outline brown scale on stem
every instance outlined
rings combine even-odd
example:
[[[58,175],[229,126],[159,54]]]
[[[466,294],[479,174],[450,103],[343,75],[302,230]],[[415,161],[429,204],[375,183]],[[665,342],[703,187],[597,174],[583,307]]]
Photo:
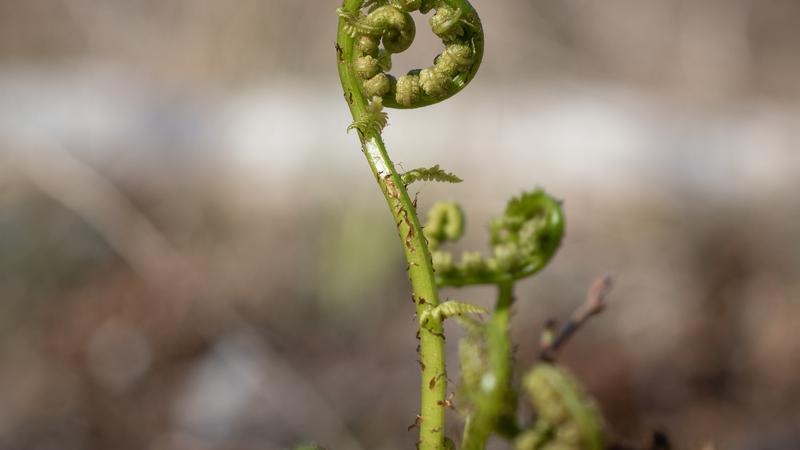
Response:
[[[414,234],[414,229],[413,227],[409,225],[409,230],[406,237],[405,242],[407,247],[411,253],[415,253],[415,249],[413,244],[413,240],[415,233]]]
[[[409,431],[409,432],[420,425],[423,421],[423,417],[421,415],[417,415],[414,422],[409,426],[408,425],[407,431]]]
[[[340,64],[345,62],[344,57],[344,51],[342,47],[340,46],[338,42],[335,43],[335,48],[337,53],[337,57]]]
[[[388,192],[389,197],[395,200],[399,200],[400,196],[398,191],[390,174],[384,176],[384,182],[386,186],[387,194]]]
[[[448,408],[452,410],[455,410],[454,400],[454,394],[452,391],[445,400],[438,401],[437,404],[442,407],[444,408]]]
[[[446,376],[446,374],[442,373],[431,378],[430,382],[429,383],[429,389],[434,389],[438,381],[442,378]]]

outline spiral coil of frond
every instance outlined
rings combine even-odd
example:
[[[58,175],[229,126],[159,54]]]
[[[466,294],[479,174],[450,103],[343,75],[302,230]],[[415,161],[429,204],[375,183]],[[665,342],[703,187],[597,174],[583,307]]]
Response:
[[[458,240],[463,232],[463,217],[457,204],[450,203],[438,203],[431,209],[425,231],[434,252],[433,259],[437,277],[437,283],[441,286],[459,286],[475,284],[495,284],[504,280],[517,280],[531,275],[542,269],[554,255],[560,244],[564,230],[564,218],[560,203],[540,189],[522,195],[509,201],[504,214],[491,221],[490,230],[492,256],[484,259],[479,252],[469,251],[463,253],[460,262],[456,262],[450,253],[439,249],[442,242]],[[456,236],[443,233],[445,223],[460,231]]]
[[[448,98],[460,91],[474,78],[482,60],[484,41],[482,25],[474,8],[465,0],[368,0],[356,11],[340,8],[338,12],[343,21],[345,31],[354,39],[356,44],[349,63],[361,81],[364,98],[381,97],[385,107],[400,108],[415,108],[435,104]],[[388,73],[391,68],[391,54],[400,53],[408,49],[413,42],[416,32],[416,26],[410,13],[415,11],[423,13],[435,11],[429,21],[432,31],[441,38],[444,48],[429,67],[409,71],[397,78]]]

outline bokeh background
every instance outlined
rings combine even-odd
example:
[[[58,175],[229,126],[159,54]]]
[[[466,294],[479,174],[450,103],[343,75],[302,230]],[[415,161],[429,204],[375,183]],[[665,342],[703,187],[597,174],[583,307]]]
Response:
[[[417,412],[418,379],[412,311],[402,255],[391,220],[358,147],[337,80],[334,46],[336,0],[0,0],[0,448],[11,450],[154,450],[281,449],[312,440],[336,450],[413,449],[415,435],[405,431]],[[657,429],[688,450],[708,441],[725,450],[797,450],[800,446],[800,152],[800,2],[793,0],[473,0],[486,28],[487,54],[481,72],[467,90],[445,103],[418,111],[392,111],[386,139],[394,160],[406,169],[438,163],[467,180],[461,185],[416,185],[422,210],[438,198],[462,201],[471,223],[462,248],[486,249],[485,226],[511,195],[540,185],[565,201],[569,233],[560,254],[540,276],[520,284],[512,334],[521,366],[532,364],[543,321],[571,313],[596,274],[616,275],[610,309],[581,332],[561,357],[599,400],[618,441],[641,445]],[[400,70],[427,65],[441,47],[421,20],[414,48],[394,59]],[[445,296],[491,305],[492,289],[446,290]],[[448,324],[451,377],[457,381],[457,324]]]

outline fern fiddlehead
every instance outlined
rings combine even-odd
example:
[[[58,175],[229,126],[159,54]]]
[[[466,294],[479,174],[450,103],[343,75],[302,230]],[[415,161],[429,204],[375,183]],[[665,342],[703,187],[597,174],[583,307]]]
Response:
[[[434,104],[454,95],[466,86],[476,74],[482,59],[484,42],[481,22],[473,7],[465,0],[385,0],[347,3],[337,11],[341,18],[341,28],[355,43],[354,52],[348,57],[367,99],[381,98],[385,106],[397,108],[415,108]],[[444,49],[431,66],[414,70],[396,78],[387,73],[391,68],[391,54],[404,52],[413,43],[417,28],[409,13],[415,11],[426,12],[436,10],[430,20],[432,31],[443,40]]]
[[[513,394],[511,387],[511,347],[509,335],[509,311],[513,301],[513,285],[515,281],[532,275],[542,269],[553,257],[560,244],[564,230],[564,219],[560,203],[539,189],[509,200],[503,215],[493,220],[490,227],[492,257],[484,258],[479,252],[469,251],[463,253],[459,262],[455,262],[451,253],[442,248],[443,243],[457,241],[464,232],[464,219],[462,210],[456,203],[438,202],[429,212],[424,232],[432,249],[437,285],[442,286],[460,286],[487,284],[498,286],[498,298],[490,321],[482,327],[478,339],[473,332],[461,345],[463,392],[468,404],[467,419],[463,442],[463,450],[478,450],[484,448],[489,435],[504,428],[510,429],[513,436],[516,425],[513,418],[514,404],[509,399]],[[474,382],[477,375],[463,377],[465,367],[482,367],[479,384]],[[476,347],[478,340],[483,340],[484,364],[475,364]]]
[[[442,255],[434,259],[447,263],[435,266],[438,286],[463,286],[481,284],[496,284],[509,280],[519,280],[530,276],[541,270],[552,259],[560,244],[564,231],[564,216],[559,202],[540,189],[522,195],[509,201],[503,214],[492,221],[490,227],[490,241],[492,256],[484,259],[479,252],[469,251],[463,253],[459,263],[455,263],[451,254],[439,248],[439,244],[448,241],[457,241],[462,233],[442,240],[442,236],[427,232],[428,228],[436,230],[440,229],[444,217],[450,224],[457,223],[462,224],[459,229],[463,230],[463,216],[458,205],[446,203],[435,204],[429,213],[426,225],[426,233],[433,249]],[[445,209],[452,212],[446,216],[442,216]]]
[[[602,418],[593,400],[585,394],[579,383],[564,369],[547,362],[541,362],[525,376],[523,383],[525,389],[538,414],[538,419],[534,428],[519,435],[514,443],[517,450],[603,450]]]
[[[419,320],[420,358],[422,372],[420,413],[416,422],[419,427],[419,450],[440,450],[451,443],[445,439],[444,408],[447,388],[442,323],[446,315],[439,308],[438,291],[431,254],[416,213],[415,205],[409,197],[405,184],[421,179],[446,178],[446,174],[431,170],[401,177],[388,155],[380,134],[387,122],[383,107],[415,108],[434,104],[453,96],[465,87],[476,74],[483,56],[483,32],[481,23],[473,7],[465,0],[345,0],[338,10],[339,20],[336,48],[340,79],[353,119],[350,129],[357,130],[363,151],[394,217],[406,256],[417,316]],[[410,14],[414,10],[423,13],[435,12],[429,21],[433,31],[442,39],[444,49],[431,66],[396,77],[388,73],[391,68],[391,55],[406,50],[412,43],[417,29]]]

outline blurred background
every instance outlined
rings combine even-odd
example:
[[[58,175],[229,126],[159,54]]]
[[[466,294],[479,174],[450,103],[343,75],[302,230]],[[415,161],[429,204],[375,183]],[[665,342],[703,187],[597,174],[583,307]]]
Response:
[[[312,440],[336,450],[412,449],[417,437],[405,430],[417,414],[419,385],[411,304],[401,251],[391,219],[352,134],[335,67],[336,0],[0,0],[0,450],[154,450],[281,449]],[[512,334],[522,368],[534,362],[538,336],[545,319],[566,317],[579,303],[594,276],[612,272],[617,281],[609,309],[579,334],[561,357],[600,401],[616,440],[638,446],[660,429],[684,449],[710,442],[725,450],[797,450],[800,446],[800,209],[800,2],[793,0],[473,0],[486,26],[487,53],[480,74],[465,92],[440,105],[416,111],[392,111],[385,137],[394,160],[405,169],[438,164],[467,180],[461,185],[414,185],[422,211],[438,198],[462,201],[471,223],[461,249],[486,249],[485,226],[510,196],[539,185],[565,201],[569,233],[558,257],[540,276],[520,284]],[[395,57],[395,73],[427,65],[442,47],[418,16],[419,34],[413,49]],[[443,295],[491,306],[492,289],[447,290]],[[457,324],[447,324],[451,378],[457,380]],[[454,413],[451,435],[459,434]]]

